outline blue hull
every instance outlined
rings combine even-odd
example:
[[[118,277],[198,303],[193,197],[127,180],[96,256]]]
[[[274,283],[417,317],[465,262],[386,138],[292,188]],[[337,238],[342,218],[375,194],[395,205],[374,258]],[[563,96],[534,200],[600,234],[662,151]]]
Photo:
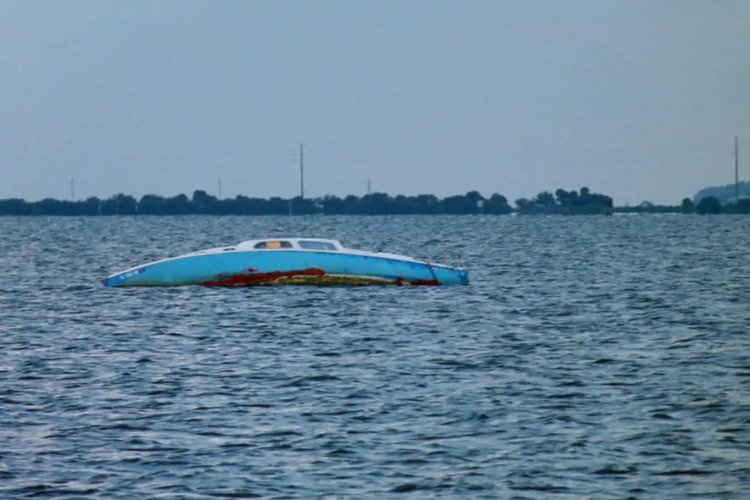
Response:
[[[338,285],[391,284],[402,285],[439,285],[468,284],[468,273],[462,269],[416,261],[366,255],[326,252],[287,250],[270,251],[242,251],[184,256],[139,266],[111,276],[104,280],[104,285],[110,287],[202,285],[207,286],[240,286],[285,284]]]

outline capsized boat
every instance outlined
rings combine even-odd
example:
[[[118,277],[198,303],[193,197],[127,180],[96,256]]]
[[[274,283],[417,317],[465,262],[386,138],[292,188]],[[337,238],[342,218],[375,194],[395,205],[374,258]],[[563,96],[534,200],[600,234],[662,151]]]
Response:
[[[197,285],[212,286],[295,285],[439,285],[468,284],[468,272],[460,268],[433,263],[395,254],[355,250],[346,248],[337,240],[314,238],[279,238],[244,241],[234,246],[213,248],[141,265],[110,275],[102,283],[109,287],[162,286]]]

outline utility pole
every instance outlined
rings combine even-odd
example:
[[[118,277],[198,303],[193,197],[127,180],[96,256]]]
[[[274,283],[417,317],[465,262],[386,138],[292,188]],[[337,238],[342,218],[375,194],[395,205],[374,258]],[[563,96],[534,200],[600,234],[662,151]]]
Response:
[[[304,152],[303,145],[301,142],[300,147],[300,197],[304,200]]]
[[[222,182],[220,177],[218,180],[218,199],[221,200],[222,198]]]
[[[371,181],[368,177],[367,184],[367,194],[370,195],[371,193]]]
[[[739,202],[739,176],[738,172],[739,168],[738,153],[738,138],[739,137],[735,136],[735,192],[735,203],[738,204]]]
[[[72,177],[70,180],[70,181],[71,201],[75,201],[75,187],[74,180]]]

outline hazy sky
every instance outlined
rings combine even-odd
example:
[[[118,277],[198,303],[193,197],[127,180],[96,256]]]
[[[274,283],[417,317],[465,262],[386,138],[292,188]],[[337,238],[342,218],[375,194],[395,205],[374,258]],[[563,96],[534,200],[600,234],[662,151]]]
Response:
[[[575,190],[582,186],[614,196],[617,205],[644,201],[675,203],[705,186],[734,182],[734,135],[740,136],[741,177],[750,179],[750,0],[434,1],[122,1],[0,0],[0,198],[69,198],[71,177],[75,179],[77,199],[118,193],[174,195],[204,189],[215,194],[221,177],[224,196],[292,196],[299,193],[297,144],[305,143],[306,196],[364,194],[370,177],[373,191],[444,196],[476,190],[487,196],[497,191],[512,200],[561,187]]]

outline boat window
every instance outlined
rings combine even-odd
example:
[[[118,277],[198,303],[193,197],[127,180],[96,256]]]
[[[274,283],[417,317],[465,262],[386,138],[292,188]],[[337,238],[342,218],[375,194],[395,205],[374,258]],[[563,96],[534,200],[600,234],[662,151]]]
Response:
[[[279,240],[274,240],[272,241],[265,241],[257,243],[254,247],[256,249],[271,249],[288,248],[292,248],[292,244],[288,241]]]
[[[299,240],[299,246],[304,249],[319,250],[334,251],[338,251],[335,245],[329,242],[316,241],[304,240]]]

